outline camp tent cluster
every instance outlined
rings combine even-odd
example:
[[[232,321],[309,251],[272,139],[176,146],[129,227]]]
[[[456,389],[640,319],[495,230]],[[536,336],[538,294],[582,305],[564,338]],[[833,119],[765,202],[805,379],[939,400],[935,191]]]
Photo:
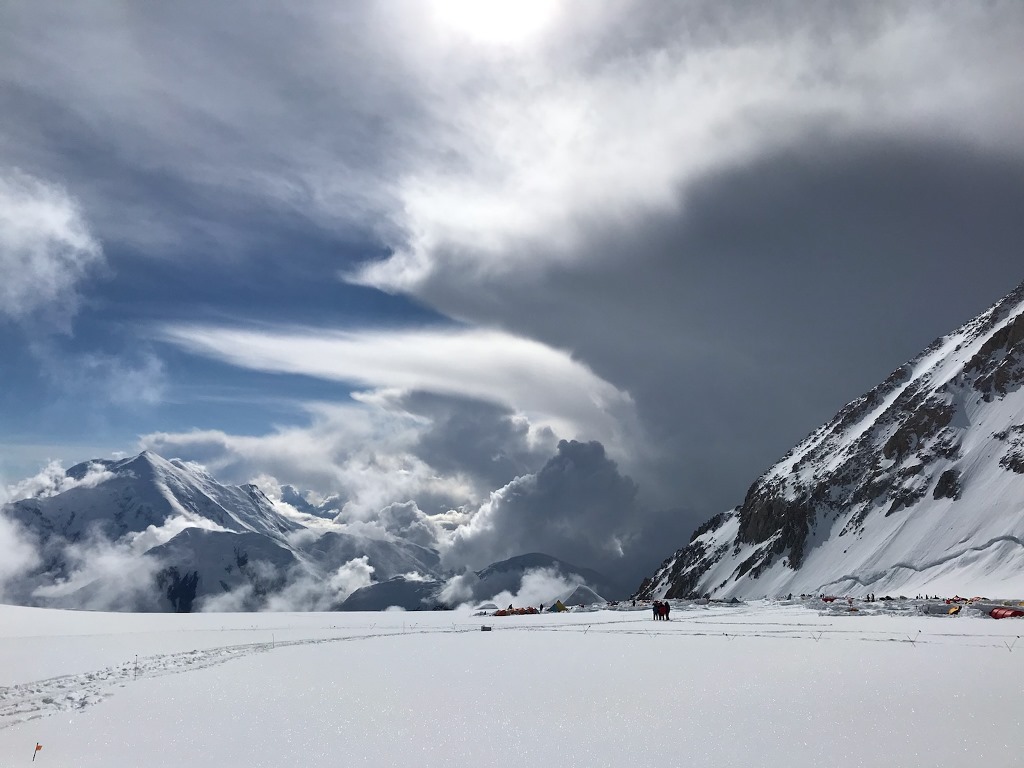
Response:
[[[497,617],[531,615],[549,612],[559,613],[571,610],[597,610],[592,606],[613,606],[618,605],[607,600],[591,588],[583,584],[578,584],[559,595],[549,603],[547,601],[539,607],[530,606],[520,607],[510,606],[501,610],[492,602],[480,604],[475,609],[476,615],[492,615]]]
[[[504,609],[497,610],[493,615],[500,617],[514,615],[534,615],[540,613],[538,609],[532,606],[525,607]]]
[[[532,606],[527,607],[500,609],[494,611],[493,616],[500,617],[510,616],[533,615],[541,613],[539,609]],[[563,612],[569,610],[561,600],[556,600],[547,610],[550,612]]]

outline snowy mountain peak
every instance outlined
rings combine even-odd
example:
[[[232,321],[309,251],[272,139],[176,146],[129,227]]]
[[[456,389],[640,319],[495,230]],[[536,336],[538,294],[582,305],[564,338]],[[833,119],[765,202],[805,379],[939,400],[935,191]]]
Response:
[[[742,505],[709,521],[638,590],[641,596],[679,596],[695,594],[754,596],[801,592],[839,591],[848,593],[922,590],[982,593],[1014,591],[1024,560],[1024,295],[1023,283],[1001,301],[954,332],[939,339],[802,441],[749,488]]]
[[[19,591],[4,594],[7,599],[38,605],[101,609],[156,610],[369,610],[398,605],[408,609],[431,608],[447,603],[441,592],[457,574],[442,569],[439,551],[395,537],[368,533],[323,518],[338,501],[336,497],[296,514],[292,503],[275,504],[257,485],[225,486],[195,464],[145,451],[134,457],[92,460],[74,466],[41,493],[5,505],[0,512],[17,523],[38,550],[33,569],[20,580]],[[468,578],[467,599],[482,590],[486,598],[503,591],[519,592],[529,571],[545,571],[562,589],[563,577],[602,586],[604,578],[540,553],[500,562]],[[293,488],[291,501],[306,501]]]
[[[29,528],[48,535],[55,531],[72,540],[78,540],[92,533],[98,533],[115,540],[129,533],[140,533],[150,527],[161,528],[169,519],[179,518],[204,527],[217,527],[236,532],[253,532],[277,538],[300,528],[300,524],[278,512],[271,501],[255,486],[224,486],[196,467],[176,460],[169,461],[149,450],[135,456],[118,460],[94,460],[76,465],[66,472],[67,481],[56,494],[16,501],[7,505],[6,512]]]

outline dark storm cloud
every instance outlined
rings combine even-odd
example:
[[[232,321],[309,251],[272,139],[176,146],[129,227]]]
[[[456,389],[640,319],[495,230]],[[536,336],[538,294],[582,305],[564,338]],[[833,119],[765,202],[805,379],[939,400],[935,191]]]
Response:
[[[842,144],[816,140],[707,179],[692,188],[684,214],[648,217],[621,230],[597,227],[587,265],[548,271],[541,287],[524,276],[470,292],[453,283],[450,273],[423,291],[433,305],[573,349],[601,375],[632,393],[654,447],[639,468],[626,458],[629,469],[656,503],[684,499],[697,510],[694,521],[739,503],[748,485],[793,444],[934,339],[978,313],[1024,278],[1019,255],[1024,229],[1018,202],[1024,198],[1024,163],[1017,157],[990,154],[952,143],[913,143],[901,138],[877,137]]]
[[[469,525],[457,531],[445,561],[451,566],[476,568],[520,553],[541,551],[579,566],[603,570],[624,596],[636,587],[642,577],[667,554],[661,552],[666,540],[686,534],[666,518],[669,527],[643,533],[652,515],[637,504],[637,484],[630,478],[622,474],[599,442],[560,441],[555,455],[536,473],[518,478],[492,495],[491,500],[481,508]],[[670,515],[677,522],[679,515]]]
[[[442,473],[462,473],[471,476],[482,492],[503,486],[516,477],[534,472],[550,457],[557,440],[550,428],[540,427],[531,434],[530,424],[507,409],[486,402],[442,397],[423,393],[414,393],[403,399],[403,406],[411,412],[429,418],[429,425],[413,448],[414,453]]]

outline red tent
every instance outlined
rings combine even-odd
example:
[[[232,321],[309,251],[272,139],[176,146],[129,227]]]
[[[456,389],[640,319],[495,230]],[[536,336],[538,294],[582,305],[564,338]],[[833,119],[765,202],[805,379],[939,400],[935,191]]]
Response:
[[[1024,610],[1009,608],[1000,608],[1002,607],[992,609],[989,614],[992,618],[997,619],[1016,617],[1024,617]]]

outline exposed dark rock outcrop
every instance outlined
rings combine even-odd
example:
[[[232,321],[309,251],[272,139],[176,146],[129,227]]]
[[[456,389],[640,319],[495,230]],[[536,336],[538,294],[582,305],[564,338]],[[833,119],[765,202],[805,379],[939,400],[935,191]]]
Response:
[[[1024,474],[1024,425],[1013,425],[1008,428],[995,434],[994,437],[998,440],[1006,442],[1007,446],[1005,451],[999,460],[999,465],[1005,469],[1020,474]]]
[[[190,613],[196,596],[200,579],[198,571],[187,572],[182,576],[176,566],[170,566],[157,574],[157,583],[158,587],[165,590],[165,594],[175,612],[180,613]]]
[[[956,469],[948,469],[941,474],[937,483],[933,491],[933,498],[937,500],[944,498],[954,499],[960,498],[961,490],[959,474]]]
[[[994,333],[965,367],[965,374],[974,377],[974,388],[983,394],[987,401],[1002,397],[1021,386],[1024,381],[1024,335],[1024,315],[1021,315]]]
[[[681,599],[699,597],[697,585],[702,575],[725,555],[729,546],[723,545],[713,548],[700,538],[719,529],[730,517],[730,513],[723,513],[706,522],[695,531],[689,543],[663,562],[658,571],[642,583],[635,596],[640,599],[648,599],[656,593],[661,594],[661,586],[668,584],[668,589],[664,596],[671,599]]]

